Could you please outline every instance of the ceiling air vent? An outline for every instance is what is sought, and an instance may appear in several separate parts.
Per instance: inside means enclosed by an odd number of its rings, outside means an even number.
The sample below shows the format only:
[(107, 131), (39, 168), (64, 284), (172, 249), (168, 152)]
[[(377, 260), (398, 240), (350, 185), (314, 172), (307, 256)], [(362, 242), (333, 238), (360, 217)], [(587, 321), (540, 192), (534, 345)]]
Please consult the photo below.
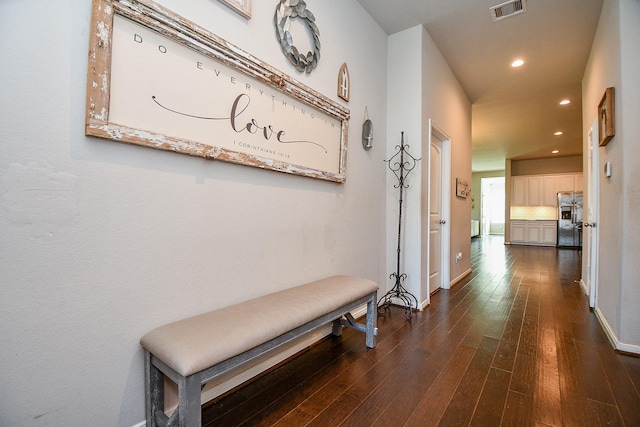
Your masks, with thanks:
[(494, 22), (496, 22), (506, 18), (526, 11), (526, 0), (514, 0), (512, 1), (506, 2), (490, 8), (491, 15)]

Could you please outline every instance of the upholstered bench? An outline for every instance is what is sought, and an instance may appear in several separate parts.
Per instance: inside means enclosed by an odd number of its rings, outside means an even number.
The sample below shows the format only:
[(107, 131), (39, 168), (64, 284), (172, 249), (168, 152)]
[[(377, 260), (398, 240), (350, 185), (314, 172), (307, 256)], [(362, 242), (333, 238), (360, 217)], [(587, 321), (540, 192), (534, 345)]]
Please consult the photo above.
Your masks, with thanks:
[[(378, 285), (370, 280), (349, 276), (334, 276), (325, 279), (253, 299), (245, 302), (164, 325), (144, 335), (141, 340), (145, 362), (145, 389), (147, 426), (164, 426), (199, 427), (201, 423), (201, 389), (209, 381), (297, 338), (329, 322), (333, 322), (332, 334), (340, 336), (343, 325), (366, 333), (366, 346), (372, 349), (375, 345), (376, 325), (376, 302)], [(163, 373), (178, 385), (178, 406), (170, 418), (165, 415)], [(366, 325), (358, 324), (349, 312), (367, 303)]]

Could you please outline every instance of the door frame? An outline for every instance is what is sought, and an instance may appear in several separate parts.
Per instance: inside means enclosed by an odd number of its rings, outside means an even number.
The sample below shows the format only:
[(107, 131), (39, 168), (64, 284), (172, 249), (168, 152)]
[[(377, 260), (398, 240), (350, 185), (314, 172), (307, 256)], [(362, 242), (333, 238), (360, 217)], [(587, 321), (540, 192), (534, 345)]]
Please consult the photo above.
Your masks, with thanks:
[(422, 152), (427, 153), (426, 166), (422, 168), (423, 182), (422, 205), (426, 207), (422, 216), (423, 244), (424, 252), (422, 259), (423, 269), (421, 289), (422, 309), (430, 303), (429, 286), (429, 278), (430, 274), (429, 267), (430, 246), (429, 239), (429, 214), (431, 209), (430, 202), (431, 183), (429, 176), (429, 166), (431, 162), (431, 145), (434, 138), (442, 143), (442, 166), (441, 177), (442, 213), (441, 217), (445, 222), (441, 232), (441, 258), (440, 262), (441, 282), (441, 289), (450, 289), (450, 224), (451, 188), (451, 138), (440, 128), (434, 124), (432, 119), (428, 119), (428, 139), (426, 145), (422, 147)]
[(591, 221), (591, 227), (583, 227), (583, 237), (585, 241), (583, 243), (588, 249), (587, 257), (588, 261), (585, 271), (587, 277), (586, 282), (581, 280), (582, 287), (589, 297), (589, 306), (595, 309), (598, 299), (598, 277), (599, 255), (599, 228), (597, 223), (599, 216), (599, 200), (600, 196), (599, 181), (600, 166), (599, 155), (598, 128), (598, 120), (595, 120), (592, 125), (588, 133), (587, 172), (587, 176), (588, 212), (585, 216), (586, 222)]

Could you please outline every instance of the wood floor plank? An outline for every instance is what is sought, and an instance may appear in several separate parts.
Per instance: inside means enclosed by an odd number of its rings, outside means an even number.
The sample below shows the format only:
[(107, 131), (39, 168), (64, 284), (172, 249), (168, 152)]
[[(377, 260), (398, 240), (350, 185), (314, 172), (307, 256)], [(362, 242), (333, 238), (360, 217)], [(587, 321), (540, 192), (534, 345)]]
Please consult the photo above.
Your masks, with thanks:
[(505, 401), (509, 391), (509, 386), (511, 379), (511, 373), (495, 368), (491, 368), (488, 375), (470, 425), (479, 427), (490, 426), (499, 426), (501, 422), (505, 404)]
[(538, 350), (536, 358), (537, 368), (537, 374), (533, 384), (533, 417), (535, 421), (544, 424), (554, 426), (558, 426), (562, 425), (562, 407), (560, 389), (560, 380), (558, 366), (558, 357), (555, 330), (544, 329), (540, 331), (540, 337)]
[[(478, 299), (474, 304), (477, 309), (473, 310), (467, 310), (464, 321), (460, 321), (447, 333), (447, 339), (441, 342), (433, 343), (430, 333), (419, 346), (423, 349), (428, 350), (430, 354), (422, 363), (430, 369), (426, 371), (416, 371), (405, 388), (407, 392), (397, 395), (380, 417), (376, 421), (374, 425), (384, 427), (390, 425), (401, 425), (405, 423), (412, 411), (419, 415), (420, 410), (414, 411), (417, 406), (427, 407), (431, 398), (428, 393), (432, 390), (438, 391), (441, 396), (447, 396), (442, 406), (443, 411), (455, 389), (453, 387), (450, 394), (442, 394), (442, 388), (437, 385), (433, 385), (434, 381), (443, 380), (439, 373), (450, 370), (445, 366), (453, 360), (465, 363), (466, 358), (459, 353), (471, 353), (479, 347), (487, 328), (486, 317), (490, 317), (492, 310), (490, 306)], [(489, 296), (497, 284), (493, 283), (482, 287)], [(427, 410), (431, 420), (435, 419), (432, 410)], [(436, 398), (435, 402), (443, 402)]]
[(325, 427), (338, 426), (342, 424), (343, 420), (349, 416), (361, 403), (360, 401), (347, 394), (343, 394), (331, 407), (331, 410), (327, 410), (323, 411), (310, 422), (306, 425), (310, 427)]
[(533, 425), (533, 397), (511, 391), (508, 394), (506, 401), (502, 420), (500, 425), (506, 427), (520, 427)]
[[(636, 390), (640, 390), (640, 357), (636, 357), (620, 354), (618, 354), (619, 358), (618, 359), (625, 369), (636, 389)], [(604, 348), (604, 346), (601, 347)]]
[[(389, 375), (385, 375), (385, 382), (378, 387), (370, 388), (360, 404), (344, 421), (343, 425), (347, 426), (356, 425), (372, 425), (383, 413), (397, 396), (410, 392), (405, 386), (410, 383), (411, 379), (415, 376), (421, 377), (421, 371), (426, 368), (424, 361), (428, 355), (421, 350), (412, 351), (409, 356), (398, 361), (399, 364), (389, 371)], [(346, 392), (351, 396), (357, 388), (353, 387)], [(361, 393), (362, 389), (357, 391)]]
[(615, 400), (611, 389), (607, 380), (601, 360), (597, 350), (597, 345), (593, 343), (586, 343), (582, 341), (577, 341), (576, 344), (578, 353), (580, 354), (580, 366), (582, 371), (584, 392), (587, 398), (609, 404), (615, 404)]
[(459, 346), (453, 354), (448, 363), (444, 366), (439, 375), (423, 396), (405, 424), (408, 427), (420, 427), (437, 426), (447, 408), (451, 399), (454, 394), (476, 351), (476, 349), (465, 346)]
[(538, 377), (539, 361), (537, 355), (527, 354), (523, 354), (517, 353), (511, 378), (510, 390), (531, 396), (532, 397), (538, 382)]
[(611, 351), (611, 347), (607, 345), (598, 345), (597, 348), (607, 380), (615, 397), (615, 401), (621, 416), (626, 426), (640, 426), (640, 394), (636, 385), (634, 385), (634, 381), (640, 380), (640, 370), (636, 371), (626, 369), (624, 364), (631, 365), (640, 367), (640, 359), (622, 355), (616, 353)]
[(498, 339), (502, 337), (510, 313), (520, 284), (520, 278), (514, 277), (507, 279), (505, 276), (501, 289), (497, 290), (496, 296), (499, 300), (491, 323), (485, 336)]
[(475, 354), (453, 396), (439, 424), (441, 426), (454, 426), (467, 425), (471, 420), (483, 388), (491, 367), (491, 362), (495, 355), (498, 345), (498, 341), (492, 338), (485, 337)]
[(494, 359), (492, 365), (496, 368), (511, 372), (513, 368), (521, 334), (524, 318), (524, 314), (529, 290), (528, 286), (523, 285), (519, 287), (514, 303), (506, 323), (505, 329), (501, 337), (499, 345)]
[(560, 388), (560, 394), (562, 405), (562, 415), (563, 425), (570, 426), (588, 426), (590, 421), (586, 415), (584, 409), (587, 403), (586, 395), (583, 383), (583, 377), (584, 373), (579, 368), (580, 363), (579, 358), (580, 356), (572, 340), (568, 340), (564, 334), (565, 330), (560, 330), (556, 329), (556, 341), (558, 344), (558, 357)]
[(625, 425), (616, 406), (607, 404), (605, 403), (588, 399), (585, 411), (589, 420), (589, 425), (596, 426), (624, 427)]
[[(302, 402), (293, 410), (281, 418), (275, 425), (281, 426), (302, 425), (306, 425), (303, 420), (311, 421), (329, 406), (342, 396), (345, 391), (362, 378), (380, 361), (385, 359), (388, 354), (396, 348), (399, 342), (397, 338), (406, 334), (403, 329), (399, 329), (388, 337), (382, 336), (375, 349), (368, 350), (367, 353), (352, 364), (349, 369), (337, 373), (333, 379), (324, 385), (316, 385), (315, 392)], [(343, 335), (354, 333), (351, 331), (344, 331)]]
[(419, 403), (426, 390), (428, 390), (439, 374), (431, 369), (421, 372), (416, 372), (394, 397), (386, 408), (370, 427), (377, 427), (400, 426), (404, 425)]
[(471, 260), (473, 272), (450, 290), (442, 290), (432, 296), (430, 306), (407, 321), (401, 308), (393, 307), (378, 318), (379, 334), (376, 349), (366, 349), (362, 333), (346, 329), (341, 337), (328, 337), (262, 376), (203, 407), (203, 426), (357, 426), (519, 426), (640, 426), (640, 359), (615, 353), (579, 285), (581, 262), (579, 251), (544, 247), (505, 246), (501, 240), (491, 238), (473, 238)]

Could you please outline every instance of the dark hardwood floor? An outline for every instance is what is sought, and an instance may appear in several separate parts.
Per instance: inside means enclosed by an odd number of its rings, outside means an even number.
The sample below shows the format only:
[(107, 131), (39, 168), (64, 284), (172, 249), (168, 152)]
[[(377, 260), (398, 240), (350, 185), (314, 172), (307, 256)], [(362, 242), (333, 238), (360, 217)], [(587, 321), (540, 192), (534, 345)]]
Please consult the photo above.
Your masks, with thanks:
[(376, 349), (365, 349), (363, 334), (347, 329), (341, 338), (328, 337), (301, 354), (247, 385), (203, 407), (203, 426), (465, 426), (640, 426), (640, 359), (615, 353), (608, 341), (577, 282), (580, 277), (580, 254), (574, 250), (504, 245), (501, 238), (474, 239), (472, 246), (472, 274), (450, 290), (436, 293), (427, 309), (406, 321), (400, 308), (378, 318), (379, 334)]

